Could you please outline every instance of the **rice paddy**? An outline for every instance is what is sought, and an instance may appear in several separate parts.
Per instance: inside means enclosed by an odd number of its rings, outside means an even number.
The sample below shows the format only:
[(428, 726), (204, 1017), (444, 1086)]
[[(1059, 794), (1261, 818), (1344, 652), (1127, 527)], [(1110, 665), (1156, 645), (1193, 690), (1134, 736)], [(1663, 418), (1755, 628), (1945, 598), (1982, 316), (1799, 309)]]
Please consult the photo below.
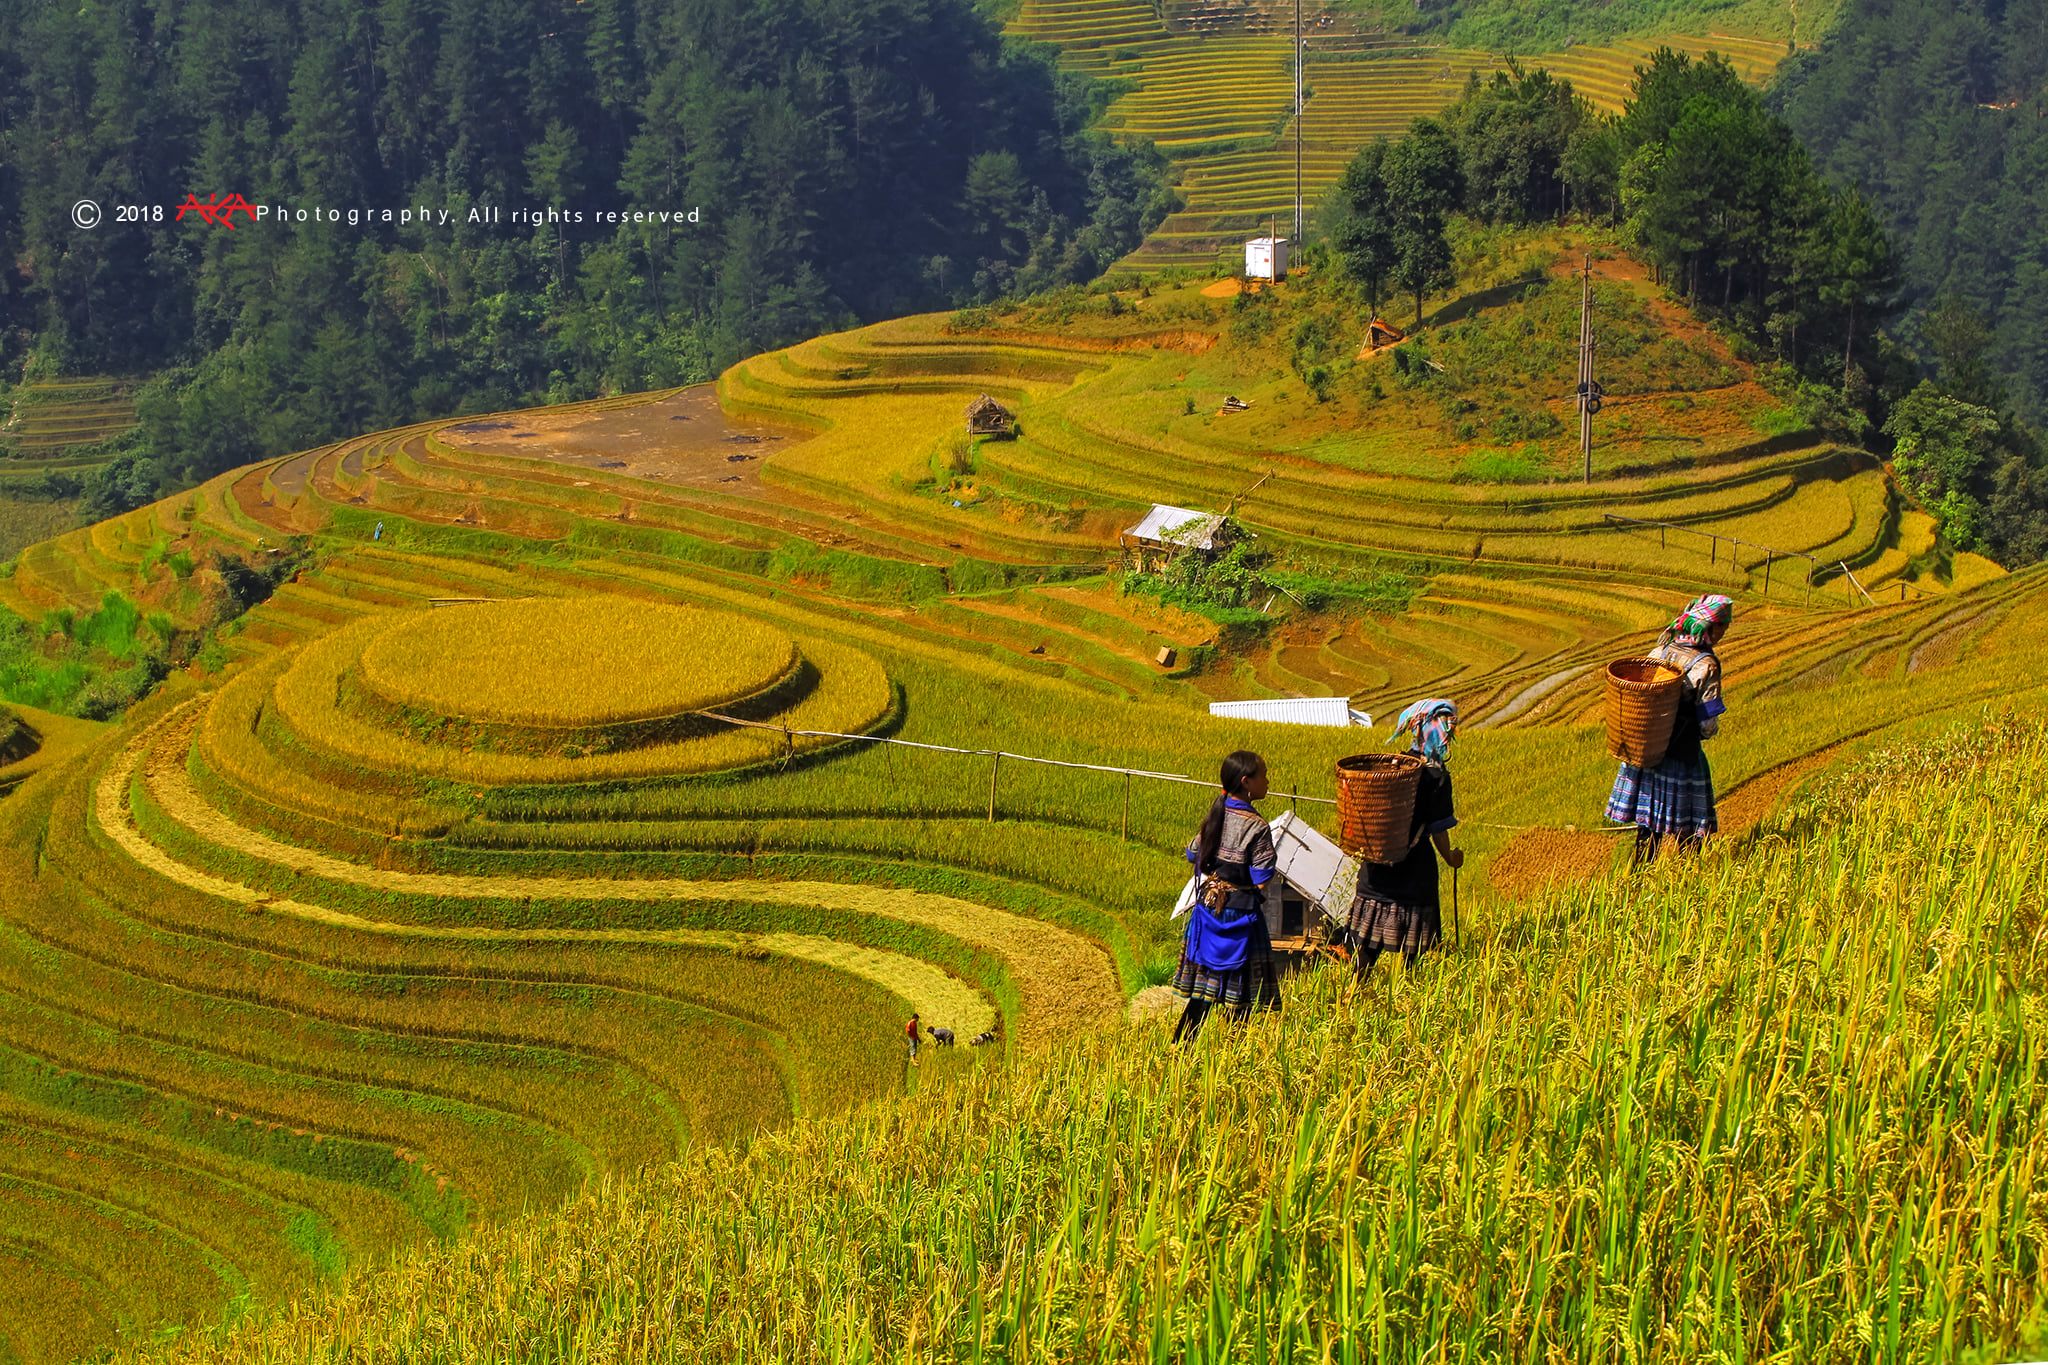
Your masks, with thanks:
[[(427, 1352), (597, 1351), (612, 1322), (645, 1352), (735, 1352), (786, 1357), (988, 1355), (1054, 1359), (1097, 1331), (1112, 1356), (1194, 1338), (1172, 1281), (1214, 1261), (1216, 1343), (1355, 1341), (1375, 1359), (1449, 1340), (1476, 1360), (1591, 1335), (1648, 1358), (1835, 1347), (1844, 1319), (1873, 1305), (1865, 1251), (1890, 1233), (1793, 1197), (1809, 1249), (1676, 1153), (1733, 1075), (1715, 1145), (1797, 1191), (1812, 1149), (1751, 1117), (1798, 1089), (1814, 1137), (1895, 950), (1854, 891), (1780, 860), (1769, 838), (1712, 867), (1714, 912), (1694, 925), (1675, 882), (1612, 882), (1599, 673), (1702, 589), (1735, 594), (1726, 728), (1711, 750), (1731, 829), (1765, 828), (1836, 764), (1996, 707), (2041, 708), (2045, 573), (2000, 574), (1943, 552), (1873, 459), (1806, 431), (1758, 435), (1773, 396), (1619, 261), (1600, 262), (1617, 413), (1584, 483), (1540, 440), (1502, 456), (1484, 426), (1557, 390), (1546, 279), (1586, 242), (1539, 233), (1467, 252), (1471, 299), (1445, 299), (1426, 336), (1480, 410), (1480, 422), (1361, 366), (1322, 404), (1287, 369), (1286, 335), (1328, 300), (1294, 284), (1272, 293), (1264, 335), (1196, 285), (1060, 295), (982, 314), (901, 318), (744, 361), (710, 387), (415, 425), (290, 454), (22, 553), (0, 599), (33, 619), (119, 591), (193, 622), (165, 556), (267, 558), (305, 535), (306, 565), (112, 728), (24, 711), (33, 752), (0, 720), (0, 1100), (24, 1138), (0, 1144), (0, 1289), (50, 1308), (28, 1324), (0, 1311), (0, 1352), (40, 1361), (182, 1335), (203, 1355), (239, 1322), (254, 1354), (300, 1358), (325, 1323), (376, 1353)], [(1172, 903), (1218, 755), (1246, 746), (1268, 757), (1272, 797), (1327, 831), (1334, 759), (1384, 742), (1387, 718), (1420, 694), (1455, 698), (1463, 916), (1479, 952), (1363, 1008), (1314, 977), (1289, 999), (1286, 1048), (1257, 1031), (1189, 1063), (1114, 1031), (1128, 997), (1173, 967)], [(680, 1200), (688, 1219), (619, 1212), (689, 1312), (656, 1328), (623, 1288), (579, 1316), (426, 1318), (403, 1285), (464, 1286), (472, 1246), (523, 1246), (616, 1200)], [(1155, 502), (1215, 510), (1232, 503), (1261, 548), (1323, 585), (1395, 582), (1394, 598), (1256, 602), (1235, 622), (1119, 588), (1117, 536)], [(1938, 1342), (1962, 1275), (1999, 1277), (2012, 1213), (1984, 1233), (1916, 1232), (1940, 1306), (1898, 1308), (1900, 1342)], [(1705, 987), (1701, 953), (1749, 896), (1834, 994), (1791, 991), (1789, 958), (1743, 957), (1740, 1000)], [(1281, 1162), (1274, 1113), (1300, 1145), (1287, 1226), (1366, 1228), (1267, 1282), (1256, 1210)], [(1891, 863), (1827, 834), (1801, 848), (1880, 887), (1936, 859), (1956, 896), (2007, 895), (1931, 827)], [(1337, 693), (1379, 718), (1373, 734), (1211, 718), (1209, 699)], [(811, 1241), (823, 1225), (899, 1240), (913, 1208), (946, 1256), (897, 1266), (888, 1290)], [(870, 1155), (912, 1133), (979, 1171), (1030, 1171), (1028, 1186), (888, 1185)], [(1445, 1027), (1445, 1076), (1486, 1075), (1483, 1105), (1441, 1115), (1395, 1064), (1397, 1032)], [(1637, 1127), (1598, 1217), (1570, 1201), (1620, 1105)], [(1754, 1000), (1796, 1011), (1818, 1050), (1796, 1067), (1760, 1060)], [(997, 1047), (903, 1055), (908, 1012), (966, 1038), (992, 1028)], [(965, 405), (987, 391), (1018, 412), (1016, 440), (966, 440)], [(1331, 1157), (1391, 1133), (1430, 1199), (1406, 1203), (1407, 1169)], [(705, 1329), (704, 1273), (770, 1307)], [(392, 1253), (407, 1258), (377, 1323), (347, 1305)], [(1828, 1179), (1883, 1183), (1875, 1161), (1938, 1158), (1878, 1143)], [(1452, 1293), (1441, 1269), (1478, 1246), (1500, 1276)], [(1198, 1195), (1165, 1153), (1215, 1152), (1215, 1194)], [(1224, 1064), (1261, 1076), (1259, 1105), (1216, 1082)], [(1792, 1283), (1826, 1290), (1803, 1319), (1775, 1309)], [(1518, 1174), (1536, 1131), (1579, 1134)], [(1649, 1026), (1660, 999), (1683, 1014), (1683, 1039)], [(1104, 1228), (1147, 1226), (1154, 1241), (1130, 1254)], [(1105, 1167), (1104, 1109), (1132, 1166)], [(279, 1307), (339, 1286), (332, 1308)], [(1869, 1128), (1844, 1109), (1837, 1150)], [(1558, 1057), (1602, 1059), (1567, 1083)], [(1714, 1259), (1725, 1229), (1751, 1260)], [(767, 1191), (774, 1166), (816, 1173)]]
[[(1241, 239), (1276, 217), (1291, 236), (1298, 158), (1305, 206), (1312, 211), (1359, 148), (1380, 136), (1399, 137), (1416, 118), (1436, 114), (1457, 98), (1470, 78), (1506, 68), (1507, 55), (1440, 46), (1371, 29), (1349, 12), (1309, 5), (1305, 29), (1305, 97), (1298, 127), (1294, 114), (1291, 11), (1281, 15), (1262, 6), (1208, 6), (1213, 13), (1187, 14), (1130, 0), (1024, 0), (1006, 28), (1010, 34), (1056, 46), (1063, 64), (1128, 88), (1107, 109), (1102, 126), (1119, 135), (1153, 141), (1171, 159), (1183, 202), (1118, 268), (1130, 272), (1184, 265), (1206, 273), (1229, 268)], [(1542, 67), (1567, 80), (1599, 110), (1619, 111), (1638, 68), (1661, 46), (1699, 56), (1712, 50), (1728, 57), (1744, 79), (1763, 84), (1789, 52), (1783, 39), (1716, 34), (1660, 34), (1513, 57), (1524, 69)]]
[(1703, 863), (1532, 896), (1453, 956), (1355, 991), (1339, 968), (1298, 977), (1285, 1014), (1176, 1050), (1156, 1022), (1108, 1032), (1068, 1052), (831, 1123), (803, 1122), (730, 1153), (695, 1152), (671, 1169), (598, 1187), (568, 1209), (423, 1252), (308, 1309), (188, 1346), (179, 1359), (224, 1362), (444, 1355), (648, 1360), (1485, 1359), (2008, 1359), (2039, 1353), (2045, 1272), (2036, 1243), (2034, 1172), (2048, 1155), (2039, 1019), (2047, 738), (2036, 719), (1882, 757), (1760, 837)]

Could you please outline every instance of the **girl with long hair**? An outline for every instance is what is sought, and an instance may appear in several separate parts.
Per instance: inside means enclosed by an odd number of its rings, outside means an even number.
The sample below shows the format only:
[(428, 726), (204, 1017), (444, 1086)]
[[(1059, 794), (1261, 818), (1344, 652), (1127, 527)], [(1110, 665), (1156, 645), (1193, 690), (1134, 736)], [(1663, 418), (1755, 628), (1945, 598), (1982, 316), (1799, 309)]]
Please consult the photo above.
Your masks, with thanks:
[(1269, 785), (1265, 761), (1256, 753), (1240, 750), (1225, 757), (1219, 771), (1219, 791), (1185, 855), (1203, 879), (1196, 903), (1189, 910), (1183, 951), (1172, 989), (1187, 1002), (1173, 1037), (1176, 1043), (1194, 1038), (1212, 1007), (1222, 1004), (1237, 1021), (1247, 1020), (1254, 1010), (1278, 1009), (1281, 1000), (1264, 909), (1263, 888), (1277, 872), (1277, 853), (1269, 826), (1252, 804), (1266, 795)]

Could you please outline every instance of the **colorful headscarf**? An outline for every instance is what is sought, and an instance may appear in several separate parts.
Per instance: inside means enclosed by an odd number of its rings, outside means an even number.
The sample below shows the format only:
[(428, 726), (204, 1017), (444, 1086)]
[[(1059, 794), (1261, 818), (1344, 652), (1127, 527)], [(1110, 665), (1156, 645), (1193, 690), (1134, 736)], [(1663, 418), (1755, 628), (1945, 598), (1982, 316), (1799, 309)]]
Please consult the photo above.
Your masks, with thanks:
[(1719, 632), (1725, 629), (1732, 619), (1733, 599), (1725, 595), (1707, 594), (1696, 598), (1667, 626), (1660, 637), (1660, 645), (1675, 641), (1706, 649)]
[(1432, 761), (1443, 762), (1457, 725), (1457, 707), (1448, 699), (1436, 698), (1418, 701), (1402, 712), (1397, 720), (1394, 730), (1395, 737), (1411, 732), (1415, 737), (1410, 747)]

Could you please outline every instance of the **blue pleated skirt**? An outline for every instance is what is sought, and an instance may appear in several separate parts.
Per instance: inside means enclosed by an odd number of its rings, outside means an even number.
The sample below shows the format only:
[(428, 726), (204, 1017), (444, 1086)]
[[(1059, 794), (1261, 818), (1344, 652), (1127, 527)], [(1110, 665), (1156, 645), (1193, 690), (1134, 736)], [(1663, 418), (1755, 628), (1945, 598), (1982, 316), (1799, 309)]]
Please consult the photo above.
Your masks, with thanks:
[(1627, 764), (1621, 764), (1606, 807), (1606, 816), (1614, 822), (1636, 825), (1659, 835), (1685, 836), (1717, 833), (1716, 800), (1709, 767), (1703, 754), (1696, 762), (1669, 758), (1656, 768), (1647, 770)]

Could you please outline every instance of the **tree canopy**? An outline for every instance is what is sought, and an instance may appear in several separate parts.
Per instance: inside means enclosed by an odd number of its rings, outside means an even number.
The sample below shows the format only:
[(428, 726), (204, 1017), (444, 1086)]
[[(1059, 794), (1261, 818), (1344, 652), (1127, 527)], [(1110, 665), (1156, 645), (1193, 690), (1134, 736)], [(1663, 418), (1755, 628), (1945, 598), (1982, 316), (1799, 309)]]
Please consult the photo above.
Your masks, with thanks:
[[(381, 0), (113, 0), (80, 7), (0, 0), (0, 261), (0, 364), (65, 372), (162, 373), (139, 407), (156, 483), (187, 481), (256, 456), (423, 417), (702, 379), (738, 357), (837, 325), (1088, 279), (1136, 244), (1169, 204), (1160, 157), (1086, 131), (1100, 95), (1032, 49), (1006, 42), (967, 0)], [(450, 223), (238, 222), (232, 231), (170, 213), (188, 194), (302, 208), (447, 210)], [(73, 227), (70, 206), (96, 198), (110, 218), (94, 232)], [(701, 222), (617, 221), (620, 212), (695, 209)], [(136, 486), (132, 467), (101, 481), (100, 512)], [(165, 205), (161, 219), (115, 223), (114, 204)]]

